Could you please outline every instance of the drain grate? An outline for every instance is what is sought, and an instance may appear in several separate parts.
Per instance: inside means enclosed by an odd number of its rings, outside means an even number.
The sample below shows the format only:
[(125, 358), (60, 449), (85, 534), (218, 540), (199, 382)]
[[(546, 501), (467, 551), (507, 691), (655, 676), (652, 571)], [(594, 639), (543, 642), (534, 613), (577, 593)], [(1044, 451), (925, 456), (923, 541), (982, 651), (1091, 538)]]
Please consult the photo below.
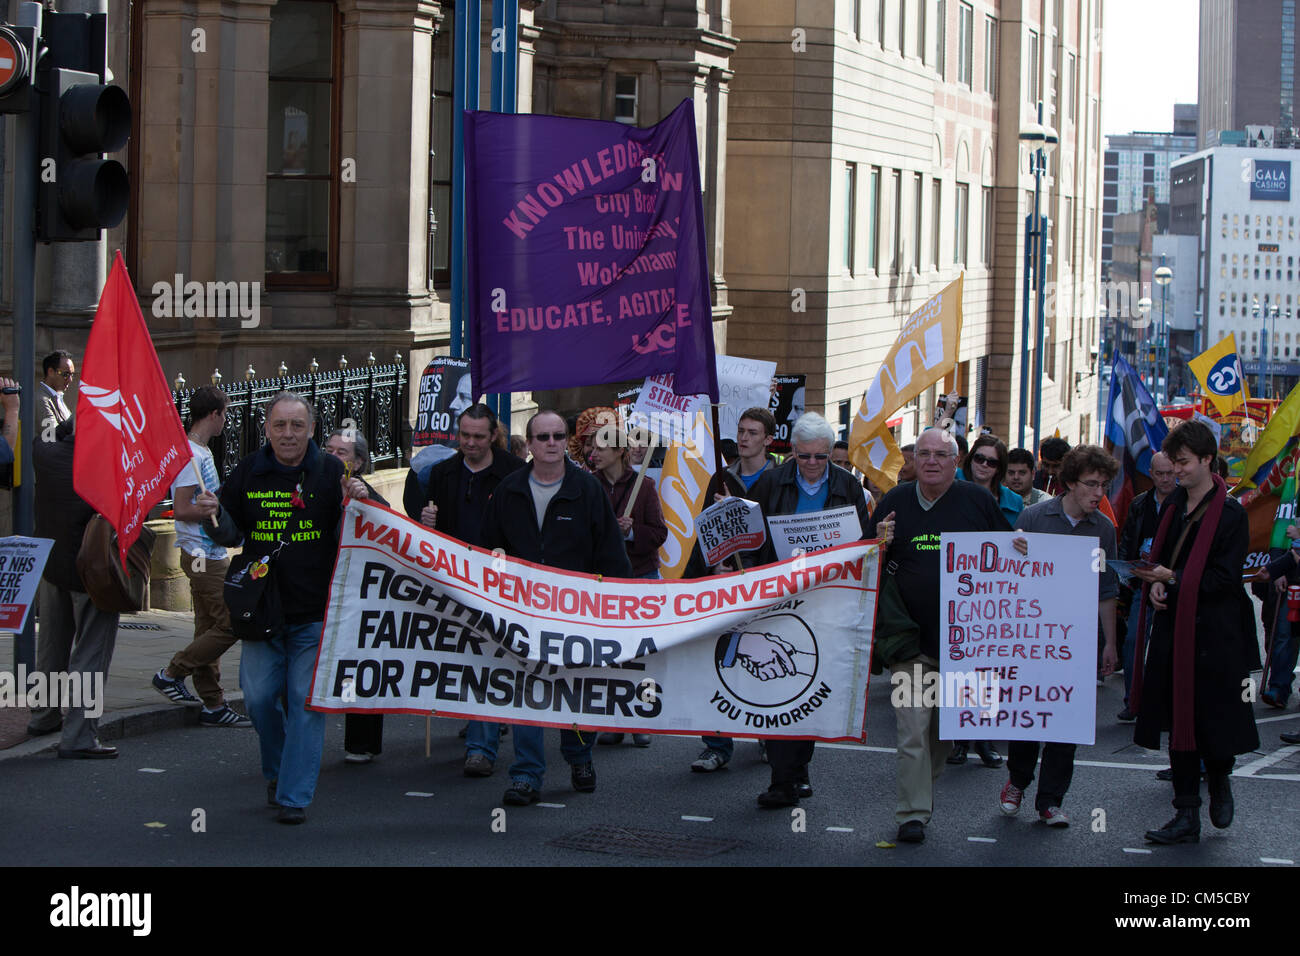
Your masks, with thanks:
[(674, 860), (701, 860), (716, 856), (744, 845), (743, 841), (700, 837), (685, 837), (676, 833), (610, 825), (599, 825), (549, 842), (550, 846), (593, 852)]
[(158, 631), (162, 630), (161, 625), (148, 623), (119, 623), (119, 629), (138, 630)]

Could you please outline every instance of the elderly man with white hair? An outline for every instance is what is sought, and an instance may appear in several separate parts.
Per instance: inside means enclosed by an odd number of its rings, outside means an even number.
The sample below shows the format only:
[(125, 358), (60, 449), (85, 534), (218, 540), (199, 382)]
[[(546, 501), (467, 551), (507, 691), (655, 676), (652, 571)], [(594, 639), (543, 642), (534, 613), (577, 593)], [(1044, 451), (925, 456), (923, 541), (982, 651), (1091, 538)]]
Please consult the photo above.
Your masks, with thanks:
[[(863, 488), (850, 472), (831, 463), (830, 458), (837, 433), (823, 416), (809, 412), (802, 415), (794, 425), (791, 435), (793, 455), (777, 468), (767, 470), (749, 490), (749, 498), (759, 503), (765, 517), (834, 510), (850, 506), (855, 507), (861, 528), (867, 529), (869, 513)], [(814, 741), (774, 738), (767, 741), (767, 754), (771, 772), (770, 788), (758, 797), (759, 806), (768, 808), (789, 807), (812, 795), (807, 766), (813, 755)], [(769, 535), (769, 541), (759, 553), (756, 563), (765, 564), (777, 560)]]
[[(939, 427), (925, 430), (915, 445), (916, 480), (899, 484), (882, 497), (867, 528), (868, 537), (880, 537), (885, 551), (874, 644), (891, 671), (907, 673), (918, 686), (928, 686), (927, 676), (939, 670), (940, 642), (940, 535), (946, 532), (983, 532), (1012, 530), (993, 497), (982, 487), (956, 478), (958, 447), (953, 435)], [(903, 694), (909, 704), (896, 707), (897, 735), (897, 840), (920, 844), (933, 810), (933, 785), (945, 766), (946, 750), (939, 742), (939, 708), (920, 704), (911, 707), (913, 694)]]

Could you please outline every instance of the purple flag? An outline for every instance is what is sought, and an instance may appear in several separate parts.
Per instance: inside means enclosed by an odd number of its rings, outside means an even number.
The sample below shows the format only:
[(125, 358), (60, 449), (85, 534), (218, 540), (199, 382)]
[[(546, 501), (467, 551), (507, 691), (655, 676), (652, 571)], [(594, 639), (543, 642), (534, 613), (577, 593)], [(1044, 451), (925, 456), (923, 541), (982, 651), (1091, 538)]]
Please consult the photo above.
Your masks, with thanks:
[(672, 372), (680, 394), (704, 393), (719, 400), (693, 110), (688, 99), (661, 123), (645, 130), (616, 123), (536, 115), (465, 111), (469, 344), (478, 392), (504, 392), (609, 383)]

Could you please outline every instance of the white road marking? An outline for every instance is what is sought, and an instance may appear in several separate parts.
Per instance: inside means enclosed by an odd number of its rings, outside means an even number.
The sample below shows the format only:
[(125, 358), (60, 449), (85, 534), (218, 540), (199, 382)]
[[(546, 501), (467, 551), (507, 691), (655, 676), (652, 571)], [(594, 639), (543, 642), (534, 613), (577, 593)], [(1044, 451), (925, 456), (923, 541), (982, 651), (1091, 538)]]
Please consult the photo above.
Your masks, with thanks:
[(968, 836), (967, 838), (968, 842), (979, 843), (986, 843), (993, 844), (997, 842), (995, 838)]
[(1153, 853), (1152, 849), (1140, 848), (1133, 848), (1125, 847), (1122, 852), (1134, 854), (1146, 854), (1148, 855)]
[(854, 832), (854, 828), (848, 827), (842, 827), (828, 826), (825, 831), (832, 832), (850, 833)]
[(712, 822), (714, 818), (706, 816), (686, 815), (682, 815), (681, 819), (685, 821), (696, 822), (704, 822), (702, 823)]
[(1282, 761), (1294, 755), (1297, 751), (1295, 745), (1287, 745), (1276, 751), (1255, 760), (1248, 764), (1233, 771), (1232, 777), (1248, 777), (1253, 776), (1260, 770)]
[(1300, 711), (1261, 718), (1256, 718), (1256, 724), (1268, 723), (1286, 720), (1292, 720), (1300, 718)]
[(537, 806), (545, 808), (563, 809), (567, 805), (560, 803), (539, 802)]
[(1281, 858), (1261, 857), (1260, 861), (1267, 864), (1290, 865), (1294, 865), (1294, 861), (1289, 859)]
[(163, 769), (155, 768), (139, 768), (139, 772), (146, 773), (162, 773), (167, 772)]
[(434, 795), (432, 792), (410, 791), (405, 793), (405, 796), (412, 797), (431, 797)]

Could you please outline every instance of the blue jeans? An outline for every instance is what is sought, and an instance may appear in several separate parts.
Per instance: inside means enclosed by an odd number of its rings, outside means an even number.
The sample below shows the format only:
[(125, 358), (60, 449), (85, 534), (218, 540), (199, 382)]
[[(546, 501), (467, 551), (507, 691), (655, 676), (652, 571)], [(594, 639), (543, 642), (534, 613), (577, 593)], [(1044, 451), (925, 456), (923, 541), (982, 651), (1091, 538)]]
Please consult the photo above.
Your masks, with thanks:
[[(1125, 707), (1128, 707), (1135, 663), (1136, 641), (1141, 599), (1141, 595), (1139, 591), (1135, 596), (1131, 606), (1126, 624), (1126, 631), (1121, 652), (1121, 657), (1124, 673), (1125, 693), (1124, 697)], [(1150, 617), (1150, 613), (1147, 622), (1149, 631)]]
[[(512, 781), (523, 781), (540, 790), (546, 767), (544, 741), (545, 728), (533, 725), (512, 725), (512, 737), (515, 759), (509, 769), (509, 776)], [(589, 764), (596, 735), (594, 731), (582, 731), (581, 735), (569, 729), (560, 729), (561, 751), (565, 761), (571, 765)], [(488, 739), (478, 742), (478, 751), (494, 761), (497, 755), (498, 739), (493, 734)], [(473, 734), (474, 724), (470, 726)]]
[(708, 749), (716, 751), (724, 756), (728, 761), (732, 758), (734, 751), (734, 739), (726, 737), (703, 736), (701, 740)]
[(468, 724), (466, 736), (466, 755), (480, 754), (494, 762), (497, 754), (500, 732), (500, 724), (494, 722), (471, 720)]
[(1297, 659), (1297, 652), (1300, 648), (1293, 633), (1291, 623), (1287, 618), (1286, 599), (1283, 597), (1276, 602), (1278, 609), (1278, 617), (1269, 660), (1269, 672), (1267, 692), (1281, 702), (1286, 703), (1290, 696)]
[(326, 715), (304, 708), (310, 688), (323, 627), (323, 621), (289, 626), (282, 635), (268, 642), (244, 642), (241, 649), (240, 684), (245, 696), (245, 706), (259, 737), (263, 775), (266, 780), (278, 780), (276, 799), (282, 806), (305, 807), (312, 802), (320, 768)]

